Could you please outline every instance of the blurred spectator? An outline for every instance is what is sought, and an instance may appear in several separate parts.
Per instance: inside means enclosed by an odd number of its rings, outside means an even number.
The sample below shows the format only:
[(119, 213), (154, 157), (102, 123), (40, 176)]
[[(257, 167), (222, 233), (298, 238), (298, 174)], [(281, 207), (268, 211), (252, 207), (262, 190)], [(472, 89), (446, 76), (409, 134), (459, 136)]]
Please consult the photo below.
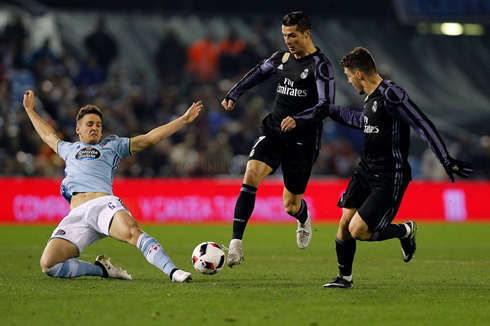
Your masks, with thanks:
[(96, 62), (98, 66), (102, 68), (103, 75), (103, 79), (105, 80), (109, 66), (118, 56), (118, 49), (117, 44), (114, 37), (107, 31), (106, 26), (106, 22), (104, 18), (100, 18), (97, 25), (96, 30), (91, 34), (86, 37), (85, 41), (85, 45), (88, 53), (96, 58), (98, 60)]
[(170, 157), (172, 165), (173, 171), (179, 175), (184, 176), (192, 176), (200, 169), (199, 164), (199, 153), (195, 150), (196, 140), (196, 136), (190, 133), (185, 136), (184, 142), (177, 145), (172, 148), (170, 153)]
[(448, 176), (444, 168), (437, 159), (433, 152), (430, 148), (426, 148), (424, 152), (421, 159), (420, 166), (420, 172), (423, 179), (436, 180), (448, 180)]
[(182, 80), (182, 76), (185, 74), (186, 56), (186, 47), (181, 42), (175, 30), (170, 28), (160, 42), (155, 58), (155, 62), (157, 69), (158, 76), (161, 82), (167, 84), (173, 84), (178, 83)]
[(236, 31), (233, 28), (229, 33), (229, 35), (219, 43), (218, 48), (219, 53), (220, 57), (220, 65), (221, 77), (228, 78), (232, 77), (240, 73), (240, 59), (242, 59), (242, 54), (245, 48), (245, 42), (241, 39), (239, 37)]
[[(21, 103), (24, 95), (25, 91), (29, 89), (33, 89), (35, 85), (35, 81), (33, 73), (26, 66), (22, 57), (20, 56), (16, 56), (13, 61), (12, 68), (8, 70), (9, 80), (10, 78), (11, 96), (12, 100)], [(17, 110), (21, 110), (20, 106)]]
[(479, 147), (477, 151), (473, 162), (475, 170), (475, 175), (477, 179), (490, 180), (490, 136), (486, 135), (480, 138)]
[(205, 38), (198, 40), (187, 49), (187, 72), (194, 76), (197, 80), (197, 81), (206, 83), (216, 80), (219, 66), (219, 51), (217, 47), (213, 42), (213, 38), (212, 34), (208, 33)]
[[(22, 107), (22, 96), (26, 89), (35, 87), (38, 98), (36, 104), (45, 119), (59, 130), (61, 138), (77, 142), (74, 117), (81, 106), (91, 103), (105, 109), (104, 136), (114, 133), (134, 136), (168, 122), (199, 98), (206, 106), (197, 122), (136, 157), (130, 157), (122, 161), (116, 173), (128, 177), (163, 177), (211, 176), (221, 174), (243, 174), (253, 142), (259, 135), (260, 123), (274, 100), (274, 82), (252, 89), (244, 95), (240, 105), (230, 112), (225, 112), (218, 103), (225, 93), (244, 73), (284, 45), (267, 39), (268, 31), (265, 23), (253, 24), (251, 41), (245, 43), (233, 32), (215, 46), (210, 35), (186, 48), (173, 29), (163, 36), (155, 55), (154, 66), (159, 78), (153, 81), (144, 71), (131, 75), (123, 66), (116, 70), (106, 69), (117, 57), (117, 45), (114, 38), (106, 31), (105, 20), (101, 20), (96, 32), (85, 39), (90, 53), (81, 59), (76, 49), (66, 48), (57, 58), (51, 50), (49, 37), (41, 47), (27, 54), (25, 46), (29, 35), (19, 15), (6, 27), (0, 46), (3, 51), (0, 66), (0, 175), (63, 176), (64, 163), (57, 155), (46, 149), (28, 120)], [(313, 172), (316, 176), (341, 177), (351, 175), (358, 159), (358, 148), (362, 146), (362, 132), (333, 123), (331, 129), (327, 118), (321, 151)], [(472, 144), (472, 139), (463, 135), (450, 151), (459, 159), (471, 162), (475, 165), (475, 178), (490, 179), (490, 137), (483, 137), (478, 144)], [(426, 177), (446, 180), (447, 176), (430, 151), (423, 159)], [(359, 96), (354, 96), (356, 102), (348, 103), (350, 107), (362, 107)]]
[(266, 57), (260, 57), (259, 50), (259, 39), (252, 39), (251, 41), (246, 43), (243, 50), (239, 56), (237, 65), (238, 69), (235, 75), (242, 76), (245, 74)]
[(78, 75), (76, 78), (76, 84), (79, 86), (84, 86), (88, 87), (102, 83), (105, 79), (105, 73), (102, 67), (98, 64), (97, 57), (93, 56), (94, 55), (90, 55), (84, 60), (83, 60), (79, 70)]
[(465, 161), (470, 163), (474, 163), (475, 159), (474, 158), (474, 154), (475, 150), (473, 145), (471, 142), (469, 133), (463, 132), (459, 136), (458, 141), (453, 144), (450, 148), (450, 152), (453, 153), (454, 157), (459, 160)]
[(16, 14), (18, 15), (13, 15), (12, 20), (5, 28), (3, 32), (3, 37), (5, 41), (7, 47), (11, 53), (13, 57), (17, 57), (25, 58), (25, 52), (27, 47), (27, 43), (29, 35), (24, 25), (21, 14)]
[(35, 50), (31, 56), (29, 60), (29, 66), (34, 67), (41, 62), (47, 60), (50, 62), (56, 63), (59, 60), (51, 49), (51, 44), (50, 46), (51, 41), (50, 38), (46, 38), (40, 48)]

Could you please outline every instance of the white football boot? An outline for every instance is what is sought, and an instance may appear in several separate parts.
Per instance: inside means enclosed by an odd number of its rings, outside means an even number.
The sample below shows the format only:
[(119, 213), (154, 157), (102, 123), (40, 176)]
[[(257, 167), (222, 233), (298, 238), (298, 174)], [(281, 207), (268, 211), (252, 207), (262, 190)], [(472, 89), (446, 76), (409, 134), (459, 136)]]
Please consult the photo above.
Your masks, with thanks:
[(173, 282), (184, 283), (188, 283), (192, 282), (193, 278), (192, 274), (179, 269), (174, 272), (172, 276), (172, 280)]
[(304, 224), (301, 224), (298, 220), (298, 227), (296, 232), (297, 234), (297, 244), (300, 249), (304, 249), (308, 247), (308, 246), (311, 241), (312, 234), (311, 223), (310, 213), (308, 210), (307, 215), (307, 219)]
[(239, 265), (244, 259), (244, 257), (242, 247), (242, 240), (236, 239), (232, 239), (230, 243), (230, 247), (228, 252), (227, 265), (231, 268), (236, 265)]
[(128, 280), (132, 280), (132, 278), (130, 274), (128, 274), (126, 270), (123, 270), (112, 263), (109, 258), (106, 258), (105, 255), (99, 255), (96, 259), (94, 264), (102, 268), (103, 270), (104, 276), (102, 277), (108, 278), (123, 279)]

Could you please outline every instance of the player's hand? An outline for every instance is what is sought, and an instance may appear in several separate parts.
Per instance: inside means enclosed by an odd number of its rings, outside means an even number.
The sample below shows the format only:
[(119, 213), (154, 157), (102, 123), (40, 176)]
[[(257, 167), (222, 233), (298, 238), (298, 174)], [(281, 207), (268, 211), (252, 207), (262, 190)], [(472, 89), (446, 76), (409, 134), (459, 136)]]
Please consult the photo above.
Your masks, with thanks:
[(454, 174), (456, 174), (464, 178), (468, 178), (469, 176), (473, 171), (473, 165), (469, 163), (457, 160), (451, 157), (449, 157), (449, 164), (445, 165), (444, 167), (446, 171), (452, 182), (453, 184), (455, 181)]
[(34, 109), (34, 102), (35, 98), (34, 93), (32, 90), (27, 90), (24, 95), (23, 104), (26, 111), (30, 111)]
[(199, 114), (203, 106), (202, 102), (200, 101), (197, 102), (192, 104), (186, 112), (182, 117), (185, 123), (187, 124), (195, 120), (195, 119)]
[(291, 117), (289, 116), (282, 120), (281, 125), (281, 130), (284, 132), (288, 132), (292, 130), (292, 129), (296, 127), (296, 121)]
[(226, 97), (222, 102), (221, 105), (226, 109), (224, 110), (231, 111), (235, 107), (235, 103), (232, 99), (228, 99), (227, 101)]

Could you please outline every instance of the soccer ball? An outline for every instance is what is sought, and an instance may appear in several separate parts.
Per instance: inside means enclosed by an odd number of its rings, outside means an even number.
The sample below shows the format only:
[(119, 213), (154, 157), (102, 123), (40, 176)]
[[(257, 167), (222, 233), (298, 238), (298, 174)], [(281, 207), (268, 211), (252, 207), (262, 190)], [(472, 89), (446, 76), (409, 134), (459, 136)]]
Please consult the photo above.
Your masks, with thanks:
[(199, 272), (206, 275), (212, 275), (218, 273), (219, 269), (220, 271), (224, 265), (225, 258), (225, 254), (222, 248), (216, 243), (209, 241), (201, 243), (194, 249), (192, 256), (192, 263), (195, 269)]

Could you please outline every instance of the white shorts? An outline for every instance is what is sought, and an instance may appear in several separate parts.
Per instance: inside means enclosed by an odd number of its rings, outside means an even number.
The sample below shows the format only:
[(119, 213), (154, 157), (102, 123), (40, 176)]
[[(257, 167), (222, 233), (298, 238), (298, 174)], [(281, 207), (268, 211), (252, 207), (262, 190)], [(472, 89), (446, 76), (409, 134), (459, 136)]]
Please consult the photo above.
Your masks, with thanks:
[(110, 224), (115, 213), (121, 210), (127, 210), (120, 199), (114, 196), (107, 196), (99, 197), (91, 200), (73, 209), (60, 223), (53, 232), (50, 240), (54, 238), (59, 238), (67, 240), (74, 244), (78, 248), (79, 254), (88, 246), (108, 236)]

